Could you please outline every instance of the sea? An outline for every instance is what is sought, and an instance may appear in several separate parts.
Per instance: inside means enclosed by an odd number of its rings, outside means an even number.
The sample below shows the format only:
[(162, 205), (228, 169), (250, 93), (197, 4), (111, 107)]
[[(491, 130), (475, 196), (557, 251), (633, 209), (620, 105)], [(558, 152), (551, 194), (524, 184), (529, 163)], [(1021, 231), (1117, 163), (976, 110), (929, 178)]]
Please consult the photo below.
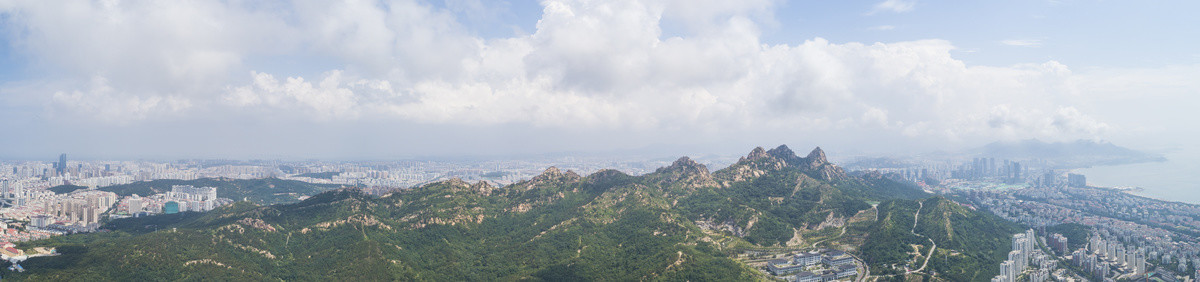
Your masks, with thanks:
[(1141, 187), (1142, 191), (1130, 192), (1136, 195), (1163, 200), (1196, 204), (1200, 204), (1200, 150), (1194, 149), (1178, 149), (1164, 154), (1167, 160), (1162, 162), (1157, 162), (1095, 167), (1075, 170), (1085, 175), (1089, 186), (1112, 187)]

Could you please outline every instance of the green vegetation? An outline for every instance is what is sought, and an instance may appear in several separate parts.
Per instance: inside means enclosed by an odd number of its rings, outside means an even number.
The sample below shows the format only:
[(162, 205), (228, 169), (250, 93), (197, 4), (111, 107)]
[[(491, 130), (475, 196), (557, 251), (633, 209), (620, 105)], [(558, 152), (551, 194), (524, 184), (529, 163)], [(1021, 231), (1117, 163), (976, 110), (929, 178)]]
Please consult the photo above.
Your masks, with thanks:
[[(937, 244), (937, 251), (930, 257), (926, 272), (935, 271), (938, 277), (952, 281), (986, 281), (998, 274), (998, 264), (1007, 258), (1012, 235), (1022, 231), (1016, 225), (990, 214), (971, 210), (941, 197), (934, 197), (920, 201), (894, 200), (879, 204), (880, 220), (873, 226), (868, 239), (861, 248), (861, 254), (872, 267), (872, 272), (882, 274), (902, 274), (902, 270), (890, 267), (892, 265), (919, 267), (928, 251), (932, 246), (930, 240)], [(914, 216), (918, 209), (922, 211), (914, 229)], [(920, 260), (914, 253), (913, 244), (920, 247)], [(912, 232), (923, 235), (929, 239), (918, 236)]]
[(309, 196), (340, 187), (339, 185), (319, 184), (273, 178), (244, 180), (240, 179), (208, 178), (193, 180), (157, 180), (131, 183), (100, 188), (100, 190), (113, 192), (121, 196), (128, 196), (134, 194), (145, 196), (170, 191), (173, 185), (191, 185), (197, 187), (216, 187), (218, 197), (228, 198), (236, 200), (246, 200), (259, 204), (275, 204), (296, 202), (300, 196)]
[(46, 189), (57, 194), (64, 194), (72, 192), (77, 190), (88, 189), (88, 187), (68, 184), (64, 185), (60, 185)]
[(1062, 235), (1067, 238), (1069, 250), (1075, 250), (1085, 246), (1090, 235), (1092, 228), (1088, 226), (1074, 223), (1068, 223), (1066, 224), (1061, 224), (1047, 227), (1046, 230), (1047, 234), (1057, 233)]
[(915, 230), (918, 233), (926, 236), (936, 242), (940, 250), (954, 250), (960, 254), (954, 255), (947, 252), (940, 256), (935, 254), (930, 261), (930, 267), (943, 277), (955, 281), (987, 281), (999, 274), (998, 265), (1006, 259), (1011, 247), (1012, 234), (1024, 231), (1015, 224), (989, 213), (973, 211), (939, 196), (924, 200), (924, 208), (921, 214), (921, 219)]
[[(918, 188), (877, 175), (849, 176), (820, 158), (798, 158), (784, 147), (746, 159), (712, 174), (686, 158), (653, 174), (635, 177), (607, 169), (585, 177), (551, 168), (531, 180), (500, 188), (453, 179), (375, 198), (352, 189), (335, 189), (295, 203), (266, 205), (261, 203), (288, 202), (274, 195), (320, 191), (331, 187), (274, 180), (235, 180), (157, 181), (105, 188), (121, 194), (162, 192), (174, 185), (216, 186), (221, 197), (253, 199), (205, 213), (188, 213), (112, 220), (103, 227), (110, 232), (61, 236), (20, 245), (58, 247), (65, 255), (28, 260), (25, 273), (4, 273), (5, 278), (36, 280), (424, 280), (436, 281), (549, 280), (601, 280), (742, 281), (768, 278), (727, 255), (746, 249), (794, 248), (799, 244), (853, 245), (877, 275), (897, 272), (883, 265), (903, 264), (912, 259), (910, 245), (928, 244), (928, 240), (910, 232), (919, 199), (928, 196)], [(988, 262), (998, 250), (986, 249), (1010, 230), (993, 222), (975, 223), (971, 220), (993, 220), (942, 198), (926, 199), (917, 231), (939, 241), (939, 250), (929, 264), (944, 280), (974, 280), (996, 270)], [(958, 259), (984, 270), (969, 272), (938, 260)], [(941, 254), (942, 244), (959, 255)], [(879, 201), (878, 211), (873, 211), (867, 201)], [(858, 219), (839, 228), (849, 217)]]
[(912, 259), (912, 249), (910, 245), (928, 244), (928, 241), (911, 233), (912, 222), (918, 208), (916, 201), (892, 200), (880, 203), (877, 207), (880, 214), (879, 218), (870, 229), (868, 237), (864, 244), (859, 248), (859, 254), (870, 265), (873, 274), (883, 275), (904, 273), (891, 265), (903, 265)]

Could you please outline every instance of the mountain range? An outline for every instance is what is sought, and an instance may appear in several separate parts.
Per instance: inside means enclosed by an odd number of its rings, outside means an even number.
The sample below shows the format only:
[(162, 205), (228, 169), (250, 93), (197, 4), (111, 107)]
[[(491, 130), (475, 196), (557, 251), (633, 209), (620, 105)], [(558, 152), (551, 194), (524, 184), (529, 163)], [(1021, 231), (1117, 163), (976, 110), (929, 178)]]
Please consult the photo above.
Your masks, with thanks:
[[(351, 189), (334, 189), (296, 203), (265, 205), (242, 201), (205, 213), (187, 213), (112, 220), (104, 226), (107, 232), (68, 235), (19, 244), (21, 248), (56, 247), (62, 255), (32, 258), (22, 263), (27, 272), (4, 274), (5, 278), (40, 280), (394, 280), (768, 280), (772, 279), (745, 261), (747, 251), (820, 247), (846, 250), (865, 260), (873, 274), (901, 279), (911, 275), (951, 281), (986, 281), (995, 275), (1017, 227), (990, 214), (969, 209), (950, 200), (928, 194), (916, 186), (876, 172), (851, 173), (827, 161), (820, 147), (801, 158), (785, 145), (772, 149), (757, 148), (728, 167), (713, 171), (685, 156), (650, 174), (635, 176), (607, 169), (585, 176), (551, 167), (532, 179), (501, 187), (452, 179), (376, 197)], [(904, 266), (914, 268), (927, 264), (924, 271), (905, 273)]]
[(1074, 168), (1101, 165), (1112, 165), (1158, 161), (1165, 161), (1163, 156), (1144, 152), (1116, 145), (1109, 142), (1089, 140), (1078, 140), (1071, 142), (1046, 142), (1034, 139), (1013, 142), (994, 142), (971, 151), (978, 156), (1006, 159), (1040, 159), (1050, 161), (1063, 168)]

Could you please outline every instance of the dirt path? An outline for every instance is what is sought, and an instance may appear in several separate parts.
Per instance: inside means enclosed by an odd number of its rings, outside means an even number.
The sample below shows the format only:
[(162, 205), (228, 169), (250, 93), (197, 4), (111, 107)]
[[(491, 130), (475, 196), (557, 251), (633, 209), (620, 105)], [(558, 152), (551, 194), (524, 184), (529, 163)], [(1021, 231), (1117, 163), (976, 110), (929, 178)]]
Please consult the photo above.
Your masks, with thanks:
[(928, 240), (932, 243), (932, 247), (929, 252), (925, 257), (925, 260), (919, 269), (907, 271), (906, 273), (922, 272), (926, 267), (932, 255), (936, 250), (937, 246), (935, 242), (931, 239), (923, 235), (919, 234), (915, 232), (915, 227), (918, 225), (920, 213), (923, 208), (923, 202), (918, 200), (919, 208), (915, 214), (914, 223), (912, 229), (909, 231), (915, 235), (919, 236)]

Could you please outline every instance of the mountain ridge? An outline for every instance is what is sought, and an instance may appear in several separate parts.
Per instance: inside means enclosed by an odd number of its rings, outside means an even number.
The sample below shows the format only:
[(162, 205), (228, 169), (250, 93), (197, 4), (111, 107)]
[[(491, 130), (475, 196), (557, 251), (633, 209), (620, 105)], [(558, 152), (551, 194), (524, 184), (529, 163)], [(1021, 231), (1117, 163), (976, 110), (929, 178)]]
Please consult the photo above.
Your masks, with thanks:
[[(244, 280), (329, 278), (351, 280), (769, 280), (763, 274), (730, 257), (746, 249), (784, 247), (819, 243), (815, 237), (833, 228), (848, 228), (849, 219), (874, 210), (867, 200), (912, 201), (930, 196), (918, 188), (875, 174), (847, 174), (826, 160), (818, 147), (802, 159), (784, 145), (769, 151), (758, 147), (738, 163), (714, 172), (686, 157), (652, 173), (636, 176), (605, 169), (585, 176), (552, 167), (532, 179), (501, 187), (452, 179), (375, 197), (350, 189), (338, 189), (318, 194), (298, 203), (262, 206), (242, 202), (213, 212), (114, 220), (104, 227), (112, 232), (63, 236), (37, 242), (22, 243), (22, 247), (37, 245), (83, 249), (60, 257), (34, 258), (23, 264), (30, 272), (5, 274), (17, 279), (109, 279), (120, 280), (205, 278)], [(844, 238), (848, 244), (877, 237), (867, 227), (858, 227)], [(847, 250), (865, 254), (872, 251), (851, 246)], [(876, 224), (859, 220), (855, 227)]]

